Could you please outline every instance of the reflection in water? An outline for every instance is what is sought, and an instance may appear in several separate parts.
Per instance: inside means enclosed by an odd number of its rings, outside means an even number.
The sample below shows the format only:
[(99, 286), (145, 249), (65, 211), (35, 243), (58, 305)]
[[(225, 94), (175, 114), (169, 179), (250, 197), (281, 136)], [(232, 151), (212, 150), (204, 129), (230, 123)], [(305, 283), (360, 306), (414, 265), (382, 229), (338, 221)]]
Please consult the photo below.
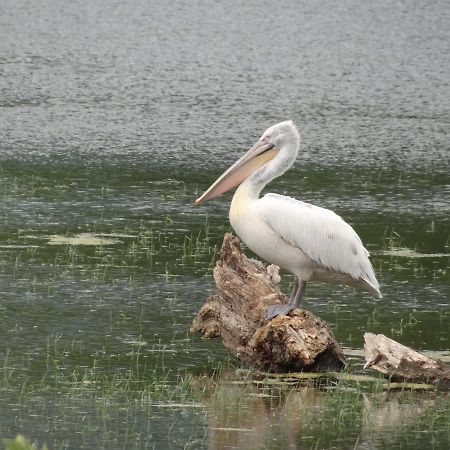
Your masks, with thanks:
[(247, 380), (238, 382), (239, 375), (230, 372), (216, 383), (204, 376), (192, 382), (202, 391), (202, 397), (209, 410), (209, 449), (224, 449), (233, 448), (243, 450), (271, 448), (287, 448), (291, 449), (312, 448), (329, 448), (339, 443), (344, 448), (388, 448), (390, 444), (399, 443), (408, 432), (414, 433), (414, 429), (426, 415), (434, 407), (438, 404), (446, 406), (450, 400), (448, 396), (437, 397), (429, 393), (395, 392), (383, 392), (375, 385), (346, 384), (342, 382), (335, 383), (328, 381), (320, 386), (308, 385), (293, 385), (288, 382)]
[(417, 420), (431, 407), (436, 404), (436, 399), (431, 396), (416, 396), (413, 402), (405, 401), (405, 395), (401, 393), (395, 394), (387, 393), (383, 393), (376, 396), (370, 396), (366, 394), (363, 397), (364, 412), (363, 417), (362, 435), (371, 435), (375, 432), (377, 433), (389, 431), (390, 429), (407, 425), (410, 422)]
[(264, 448), (272, 441), (278, 442), (282, 440), (284, 448), (296, 448), (296, 443), (300, 441), (307, 429), (307, 424), (315, 420), (314, 418), (321, 412), (324, 394), (318, 390), (310, 387), (303, 387), (293, 390), (286, 391), (282, 386), (264, 389), (254, 386), (244, 388), (227, 385), (218, 388), (210, 404), (211, 412), (209, 442), (212, 449), (232, 448), (247, 449)]

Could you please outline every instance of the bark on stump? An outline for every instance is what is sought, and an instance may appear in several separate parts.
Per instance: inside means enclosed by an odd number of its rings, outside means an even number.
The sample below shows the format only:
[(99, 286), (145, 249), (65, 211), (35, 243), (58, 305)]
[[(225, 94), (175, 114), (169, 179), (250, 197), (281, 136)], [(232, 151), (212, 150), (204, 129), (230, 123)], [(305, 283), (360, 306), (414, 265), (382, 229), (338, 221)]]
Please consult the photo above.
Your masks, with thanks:
[(365, 341), (365, 353), (366, 363), (365, 368), (371, 368), (391, 377), (394, 380), (407, 381), (417, 383), (429, 383), (438, 385), (442, 389), (450, 389), (450, 367), (440, 360), (434, 360), (381, 334), (365, 333), (364, 337)]
[(241, 251), (239, 239), (227, 232), (213, 273), (218, 292), (208, 298), (193, 322), (190, 332), (199, 333), (208, 338), (221, 336), (227, 349), (244, 363), (265, 370), (275, 372), (304, 371), (326, 371), (342, 369), (346, 363), (344, 353), (334, 338), (328, 325), (313, 314), (303, 309), (297, 309), (291, 312), (289, 316), (279, 316), (269, 321), (265, 318), (267, 306), (277, 303), (285, 303), (286, 299), (279, 287), (278, 267), (273, 265), (266, 268), (261, 262), (247, 258)]

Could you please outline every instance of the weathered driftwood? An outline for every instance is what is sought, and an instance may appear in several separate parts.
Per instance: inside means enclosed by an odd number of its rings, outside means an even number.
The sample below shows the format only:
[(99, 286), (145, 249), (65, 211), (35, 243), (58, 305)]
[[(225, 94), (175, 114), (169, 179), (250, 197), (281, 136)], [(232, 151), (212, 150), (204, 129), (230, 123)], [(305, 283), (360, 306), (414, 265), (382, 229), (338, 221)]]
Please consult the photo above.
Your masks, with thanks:
[(206, 337), (222, 337), (224, 345), (242, 362), (260, 369), (275, 372), (340, 370), (346, 363), (344, 353), (334, 338), (328, 325), (310, 312), (300, 309), (293, 310), (289, 316), (279, 316), (269, 321), (265, 318), (267, 306), (276, 303), (283, 303), (287, 301), (279, 288), (278, 268), (274, 266), (265, 267), (261, 262), (249, 259), (242, 253), (239, 239), (230, 234), (226, 234), (214, 272), (214, 278), (218, 289), (217, 293), (208, 298), (193, 322), (191, 332), (197, 332)]
[(381, 334), (365, 333), (364, 337), (365, 341), (365, 353), (366, 363), (365, 368), (371, 368), (391, 377), (390, 379), (414, 382), (429, 383), (437, 384), (441, 388), (450, 389), (450, 367), (441, 361), (432, 359), (393, 340)]

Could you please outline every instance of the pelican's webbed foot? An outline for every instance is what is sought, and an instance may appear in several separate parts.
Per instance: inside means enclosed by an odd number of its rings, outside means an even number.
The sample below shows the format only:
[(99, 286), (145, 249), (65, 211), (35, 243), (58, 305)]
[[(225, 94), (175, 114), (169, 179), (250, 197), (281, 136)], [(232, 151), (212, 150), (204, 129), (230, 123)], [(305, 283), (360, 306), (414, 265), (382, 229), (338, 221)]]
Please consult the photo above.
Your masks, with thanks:
[(279, 315), (287, 315), (293, 310), (299, 307), (300, 303), (306, 287), (306, 282), (302, 280), (299, 280), (297, 276), (294, 279), (294, 284), (290, 299), (288, 304), (280, 304), (272, 305), (267, 308), (266, 314), (266, 318), (269, 320)]
[(277, 304), (275, 305), (270, 305), (267, 309), (266, 313), (266, 317), (269, 321), (270, 320), (279, 315), (285, 315), (287, 316), (290, 312), (291, 311), (295, 309), (295, 306), (290, 304)]

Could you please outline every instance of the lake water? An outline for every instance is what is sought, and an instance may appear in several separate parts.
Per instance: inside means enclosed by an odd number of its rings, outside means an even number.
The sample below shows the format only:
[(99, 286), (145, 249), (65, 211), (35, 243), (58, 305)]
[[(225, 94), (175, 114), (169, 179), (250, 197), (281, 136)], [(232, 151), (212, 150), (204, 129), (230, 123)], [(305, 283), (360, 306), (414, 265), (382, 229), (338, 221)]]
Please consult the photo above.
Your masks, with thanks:
[[(450, 347), (450, 5), (445, 1), (376, 2), (234, 1), (44, 1), (4, 0), (0, 18), (0, 359), (3, 375), (0, 400), (0, 437), (12, 438), (20, 434), (53, 448), (405, 448), (450, 447), (448, 397), (394, 396), (385, 401), (355, 393), (346, 405), (319, 389), (305, 388), (269, 394), (254, 386), (245, 389), (223, 382), (211, 397), (196, 387), (221, 367), (230, 365), (234, 378), (237, 365), (218, 342), (193, 338), (188, 331), (192, 319), (214, 287), (211, 273), (224, 233), (230, 229), (227, 217), (231, 193), (197, 208), (192, 202), (273, 123), (292, 118), (303, 136), (299, 159), (289, 172), (269, 186), (269, 191), (286, 194), (334, 210), (352, 224), (371, 253), (384, 298), (377, 302), (358, 290), (326, 285), (309, 285), (304, 306), (330, 322), (337, 338), (344, 347), (363, 348), (363, 332), (383, 333), (419, 350), (449, 351)], [(152, 386), (129, 388), (127, 376), (140, 386), (151, 374), (156, 380)], [(292, 278), (286, 273), (281, 284), (287, 293)], [(335, 418), (344, 410), (349, 412), (341, 422)], [(433, 426), (424, 418), (436, 416)]]

